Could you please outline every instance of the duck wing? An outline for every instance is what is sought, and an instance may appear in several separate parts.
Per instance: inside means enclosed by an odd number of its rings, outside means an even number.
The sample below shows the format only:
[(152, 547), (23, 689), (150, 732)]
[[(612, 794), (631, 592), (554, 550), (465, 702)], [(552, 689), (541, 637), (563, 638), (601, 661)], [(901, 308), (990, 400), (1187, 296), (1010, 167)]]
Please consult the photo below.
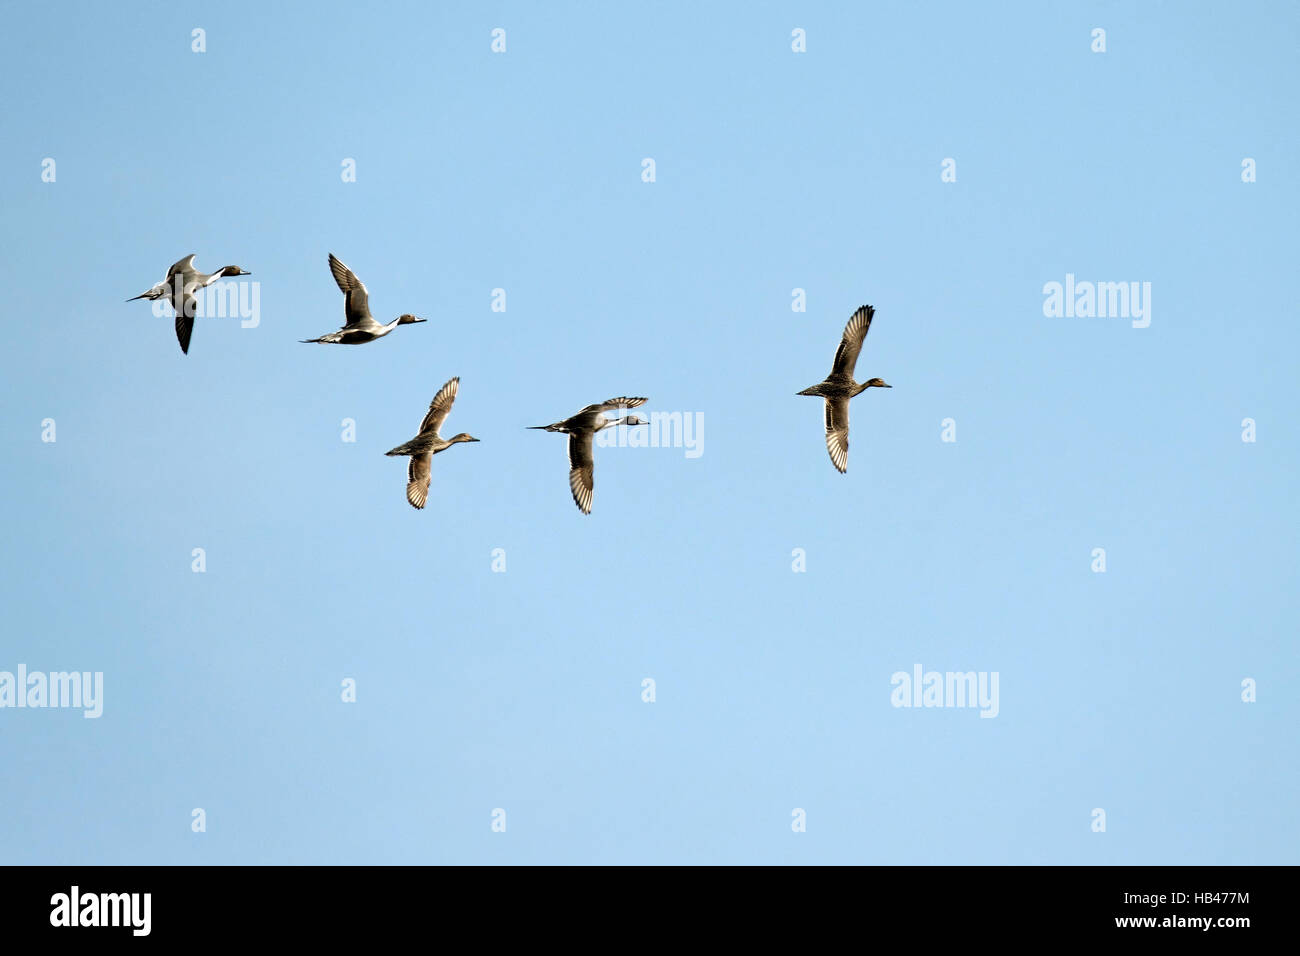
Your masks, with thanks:
[(459, 376), (447, 381), (434, 397), (422, 422), (419, 430), (421, 436), (431, 434), (436, 436), (449, 413), (458, 393)]
[(569, 482), (574, 501), (583, 514), (591, 514), (594, 486), (593, 431), (569, 434), (568, 453), (570, 467)]
[(605, 402), (586, 406), (580, 413), (600, 412), (638, 407), (645, 404), (649, 399), (642, 397), (619, 397), (606, 400)]
[(345, 327), (373, 322), (368, 305), (368, 290), (354, 272), (331, 253), (329, 257), (329, 266), (336, 283), (345, 296), (345, 315), (347, 320)]
[(431, 453), (427, 453), (411, 456), (408, 466), (408, 483), (406, 489), (406, 497), (409, 503), (416, 509), (423, 509), (426, 504), (430, 485)]
[(177, 338), (183, 353), (187, 355), (194, 324), (193, 314), (187, 314), (183, 311), (177, 311), (175, 318), (175, 330)]
[(834, 361), (832, 375), (852, 375), (866, 336), (869, 330), (874, 311), (873, 306), (865, 305), (855, 311), (846, 325)]
[(174, 287), (168, 290), (167, 295), (175, 313), (175, 332), (183, 353), (187, 355), (192, 333), (196, 308), (195, 292), (196, 284), (190, 281), (185, 281), (179, 295)]
[(193, 273), (198, 272), (193, 264), (197, 254), (190, 254), (172, 265), (169, 269), (166, 278), (169, 280), (179, 273)]
[(834, 467), (841, 473), (847, 473), (847, 456), (849, 444), (848, 436), (849, 428), (849, 399), (845, 397), (825, 399), (825, 414), (826, 446)]

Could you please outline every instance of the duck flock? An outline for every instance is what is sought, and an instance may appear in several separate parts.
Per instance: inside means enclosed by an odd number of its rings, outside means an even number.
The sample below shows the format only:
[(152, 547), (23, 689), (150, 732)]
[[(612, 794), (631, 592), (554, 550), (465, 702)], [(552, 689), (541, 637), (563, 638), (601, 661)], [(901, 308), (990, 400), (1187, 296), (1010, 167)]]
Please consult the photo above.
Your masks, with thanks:
[[(849, 400), (872, 387), (893, 388), (878, 377), (857, 384), (853, 372), (876, 310), (864, 304), (852, 314), (842, 333), (830, 374), (821, 382), (795, 394), (824, 398), (825, 442), (832, 464), (841, 473), (847, 473)], [(619, 397), (586, 406), (572, 416), (549, 425), (528, 427), (568, 435), (569, 483), (574, 502), (583, 514), (591, 514), (594, 488), (594, 433), (610, 427), (648, 425), (648, 421), (635, 415), (607, 415), (642, 406), (649, 400), (644, 397)], [(439, 432), (453, 405), (459, 389), (459, 377), (453, 377), (437, 391), (415, 437), (384, 454), (409, 458), (406, 500), (416, 509), (424, 509), (428, 499), (432, 457), (458, 443), (480, 441), (466, 432), (444, 439)], [(428, 321), (406, 312), (384, 325), (370, 314), (368, 289), (348, 266), (331, 253), (328, 258), (330, 271), (345, 299), (345, 324), (339, 329), (302, 343), (360, 345), (382, 338), (399, 326)], [(221, 278), (252, 275), (237, 265), (228, 265), (209, 275), (196, 270), (194, 253), (172, 264), (165, 278), (145, 292), (126, 301), (166, 299), (175, 311), (175, 330), (182, 352), (188, 355), (196, 308), (196, 293)]]

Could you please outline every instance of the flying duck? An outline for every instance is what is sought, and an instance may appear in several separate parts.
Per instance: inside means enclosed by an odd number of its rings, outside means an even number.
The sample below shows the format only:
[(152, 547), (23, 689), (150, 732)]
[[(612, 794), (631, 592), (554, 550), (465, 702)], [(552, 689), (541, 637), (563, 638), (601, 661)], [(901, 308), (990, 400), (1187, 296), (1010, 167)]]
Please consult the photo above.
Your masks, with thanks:
[(825, 436), (828, 453), (835, 468), (843, 474), (847, 471), (849, 416), (849, 400), (870, 387), (893, 388), (879, 378), (873, 378), (861, 384), (854, 382), (853, 372), (874, 314), (874, 307), (865, 304), (855, 311), (846, 325), (836, 353), (832, 370), (825, 380), (795, 394), (825, 398)]
[(193, 328), (196, 303), (194, 293), (223, 277), (231, 277), (252, 274), (237, 266), (228, 265), (212, 274), (199, 273), (193, 264), (197, 254), (192, 254), (173, 264), (168, 271), (166, 278), (152, 287), (147, 292), (125, 301), (134, 301), (142, 298), (152, 300), (167, 298), (175, 312), (175, 330), (182, 352), (187, 354)]
[(345, 296), (345, 308), (346, 324), (339, 330), (313, 339), (299, 340), (306, 343), (343, 344), (363, 344), (371, 342), (386, 335), (399, 325), (419, 323), (427, 321), (410, 314), (403, 314), (386, 325), (378, 323), (371, 314), (368, 304), (368, 290), (355, 274), (334, 255), (329, 254), (329, 267), (338, 286)]
[(529, 426), (529, 428), (568, 434), (569, 482), (574, 502), (583, 514), (590, 514), (592, 508), (594, 460), (593, 453), (593, 437), (595, 432), (617, 425), (645, 425), (650, 423), (635, 416), (611, 418), (605, 417), (604, 412), (639, 407), (649, 400), (643, 397), (619, 397), (588, 406), (569, 418), (546, 426)]
[(458, 392), (459, 377), (454, 377), (443, 386), (434, 397), (422, 422), (417, 436), (409, 441), (386, 452), (387, 456), (410, 456), (406, 496), (409, 503), (416, 509), (424, 509), (427, 500), (430, 483), (430, 469), (432, 456), (460, 442), (476, 442), (480, 440), (466, 433), (460, 433), (449, 439), (442, 438), (438, 432), (450, 412)]

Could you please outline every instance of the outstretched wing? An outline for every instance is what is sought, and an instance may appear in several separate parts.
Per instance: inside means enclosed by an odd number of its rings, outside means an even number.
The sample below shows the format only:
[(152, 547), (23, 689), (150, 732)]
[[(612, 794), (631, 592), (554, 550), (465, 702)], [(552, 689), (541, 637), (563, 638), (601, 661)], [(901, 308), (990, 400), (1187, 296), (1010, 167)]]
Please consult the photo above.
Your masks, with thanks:
[[(194, 292), (198, 286), (191, 281), (184, 281), (181, 288), (177, 288), (177, 283), (173, 282), (171, 286), (165, 293), (175, 312), (175, 331), (183, 352), (187, 354), (191, 338), (196, 310), (196, 300)], [(186, 259), (195, 258), (191, 256)]]
[(440, 429), (453, 405), (458, 392), (459, 377), (457, 376), (446, 382), (433, 399), (420, 427), (420, 435), (432, 434), (437, 435)]
[(408, 469), (408, 484), (406, 490), (406, 496), (409, 503), (416, 509), (423, 509), (427, 501), (430, 479), (431, 453), (425, 453), (421, 455), (415, 455), (410, 458)]
[(581, 412), (599, 412), (639, 407), (649, 400), (643, 397), (619, 397), (607, 400), (603, 402), (585, 407)]
[(847, 374), (851, 376), (853, 372), (874, 314), (874, 308), (869, 305), (864, 305), (854, 312), (846, 326), (835, 357), (832, 374)]
[(196, 254), (190, 254), (172, 265), (169, 269), (167, 275), (167, 280), (179, 273), (190, 272), (196, 271), (193, 264)]
[(847, 465), (849, 418), (849, 398), (826, 398), (825, 405), (826, 446), (834, 467), (841, 473), (846, 473)]
[(343, 263), (331, 253), (329, 257), (329, 266), (336, 283), (345, 296), (345, 307), (346, 325), (355, 325), (372, 317), (368, 306), (368, 291), (359, 278)]
[(569, 434), (568, 451), (570, 468), (569, 481), (571, 490), (575, 503), (584, 514), (591, 514), (594, 485), (593, 431)]
[(177, 338), (183, 353), (187, 354), (192, 334), (194, 323), (191, 310), (177, 310), (175, 318), (175, 330)]

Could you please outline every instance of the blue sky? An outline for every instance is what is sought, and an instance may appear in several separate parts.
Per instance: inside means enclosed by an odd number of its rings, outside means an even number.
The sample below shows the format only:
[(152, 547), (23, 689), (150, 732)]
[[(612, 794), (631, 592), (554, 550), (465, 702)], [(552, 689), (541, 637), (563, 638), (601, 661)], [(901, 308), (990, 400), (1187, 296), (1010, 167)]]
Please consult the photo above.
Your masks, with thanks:
[[(284, 4), (26, 5), (0, 37), (6, 91), (0, 173), (9, 322), (0, 380), (8, 527), (0, 554), (0, 671), (103, 671), (103, 712), (0, 708), (0, 860), (11, 863), (1297, 863), (1297, 578), (1295, 292), (1297, 9), (1291, 4), (966, 4), (344, 5), (301, 13)], [(650, 396), (646, 410), (702, 416), (703, 455), (676, 448), (597, 448), (594, 514), (584, 518), (569, 499), (563, 438), (525, 429), (622, 394)], [(260, 289), (260, 324), (200, 317), (188, 356), (139, 294), (191, 251), (203, 269), (240, 264)], [(893, 384), (854, 399), (848, 475), (827, 460), (819, 401), (794, 395), (826, 374), (845, 320), (863, 302), (878, 310), (856, 373)], [(425, 512), (404, 502), (405, 462), (381, 454), (414, 434), (431, 396), (454, 374), (462, 386), (446, 429), (482, 438), (438, 456)], [(891, 707), (891, 675), (914, 668), (999, 674), (999, 710)], [(325, 264), (333, 251), (364, 279), (381, 322), (408, 311), (430, 319), (364, 347), (299, 345), (342, 324), (342, 301)], [(1043, 316), (1044, 284), (1078, 280), (1151, 283), (1151, 322)]]

